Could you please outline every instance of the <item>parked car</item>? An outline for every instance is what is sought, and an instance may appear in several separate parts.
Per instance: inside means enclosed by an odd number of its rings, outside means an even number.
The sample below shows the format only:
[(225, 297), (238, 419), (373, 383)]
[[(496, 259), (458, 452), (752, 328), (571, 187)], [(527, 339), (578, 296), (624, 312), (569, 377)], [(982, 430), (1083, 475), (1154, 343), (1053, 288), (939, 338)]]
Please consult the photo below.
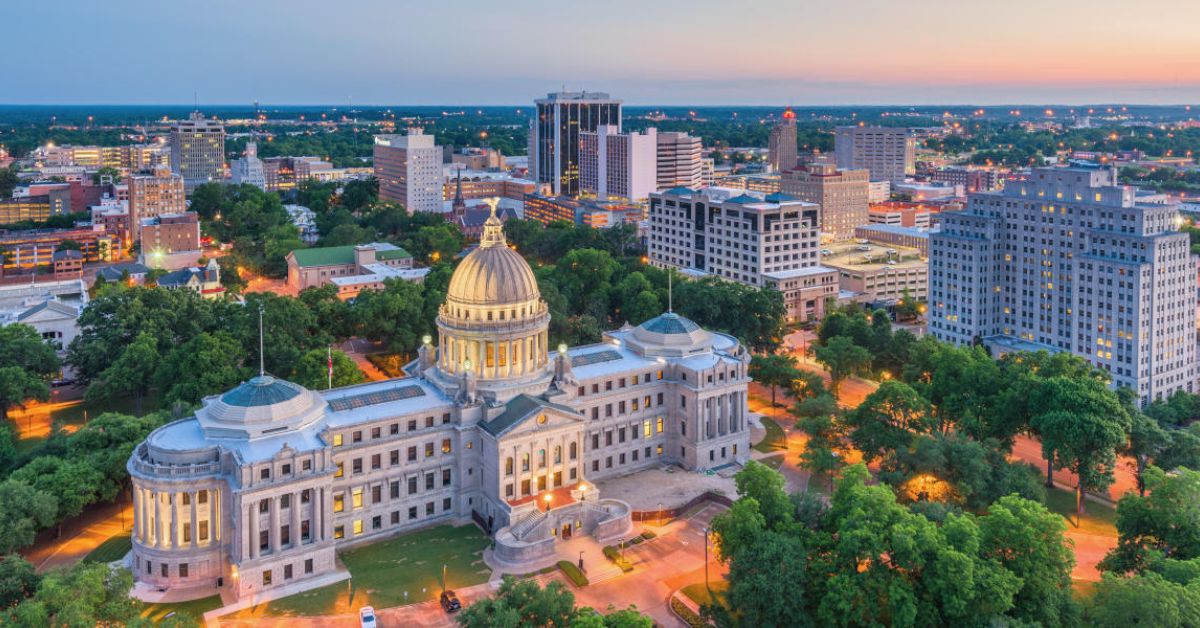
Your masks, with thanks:
[(461, 610), (461, 604), (456, 594), (453, 590), (446, 590), (441, 593), (440, 599), (440, 603), (445, 612), (450, 613), (454, 613)]
[(360, 628), (377, 628), (377, 621), (374, 609), (371, 606), (361, 607), (359, 612), (360, 618)]

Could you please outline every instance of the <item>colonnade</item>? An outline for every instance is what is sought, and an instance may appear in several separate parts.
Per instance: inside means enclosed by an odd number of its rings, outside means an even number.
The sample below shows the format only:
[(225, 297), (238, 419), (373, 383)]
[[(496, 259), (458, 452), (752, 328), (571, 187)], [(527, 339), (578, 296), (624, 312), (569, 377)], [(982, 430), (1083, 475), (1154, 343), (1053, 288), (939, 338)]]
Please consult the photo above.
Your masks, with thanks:
[(440, 362), (443, 370), (452, 373), (459, 373), (466, 361), (470, 359), (472, 371), (481, 379), (497, 379), (522, 376), (535, 373), (547, 363), (548, 331), (544, 330), (524, 337), (505, 340), (478, 340), (471, 338), (459, 338), (442, 332), (440, 340)]
[[(302, 543), (309, 543), (326, 540), (330, 533), (325, 524), (328, 513), (332, 512), (332, 492), (324, 487), (307, 489), (310, 495), (309, 508), (310, 516), (304, 520), (309, 522), (309, 535), (307, 539), (302, 538), (302, 512), (306, 504), (302, 502), (303, 489), (259, 498), (247, 497), (240, 504), (241, 518), (247, 532), (240, 535), (240, 556), (244, 559), (253, 559), (265, 554), (274, 554), (285, 548), (297, 547)], [(261, 542), (262, 504), (267, 503), (267, 543), (264, 549)], [(286, 510), (288, 537), (285, 542), (281, 533)], [(283, 507), (284, 496), (288, 497), (288, 507)]]
[(745, 405), (744, 392), (731, 392), (710, 397), (700, 402), (700, 410), (697, 414), (697, 443), (740, 431), (744, 428), (745, 414), (744, 409)]
[[(220, 489), (206, 489), (190, 491), (160, 490), (134, 486), (134, 536), (142, 546), (164, 549), (195, 548), (220, 541)], [(204, 539), (200, 539), (202, 524), (206, 524)]]

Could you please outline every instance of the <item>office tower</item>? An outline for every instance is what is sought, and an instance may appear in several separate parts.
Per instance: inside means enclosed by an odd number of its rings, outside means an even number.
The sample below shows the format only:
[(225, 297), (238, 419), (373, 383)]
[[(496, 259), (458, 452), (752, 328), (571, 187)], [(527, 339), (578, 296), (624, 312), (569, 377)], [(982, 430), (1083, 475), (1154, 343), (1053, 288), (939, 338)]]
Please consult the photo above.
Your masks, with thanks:
[(265, 190), (267, 185), (263, 161), (257, 157), (257, 146), (255, 142), (248, 142), (245, 147), (244, 156), (234, 161), (231, 165), (231, 176), (233, 184), (250, 184)]
[(1117, 184), (1116, 169), (1078, 161), (1067, 167), (1035, 168), (1027, 180), (1009, 182), (1004, 190), (971, 194), (965, 210), (941, 213), (942, 230), (930, 234), (930, 303), (929, 332), (943, 340), (964, 344), (981, 340), (996, 350), (1035, 349), (1073, 352), (1111, 374), (1113, 385), (1132, 388), (1143, 402), (1164, 398), (1179, 390), (1194, 391), (1196, 375), (1196, 260), (1189, 252), (1189, 237), (1176, 229), (1176, 211), (1167, 205), (1139, 203), (1136, 188)]
[(580, 133), (579, 151), (580, 157), (580, 187), (582, 193), (593, 194), (600, 200), (611, 198), (634, 200), (642, 200), (657, 189), (657, 157), (658, 149), (656, 128), (649, 128), (643, 133), (620, 133), (616, 125), (599, 125), (595, 131)]
[(902, 182), (909, 175), (915, 173), (915, 154), (916, 142), (907, 128), (895, 127), (842, 126), (835, 130), (835, 154), (838, 167), (848, 169), (868, 169), (872, 181), (886, 180), (893, 182)]
[(594, 132), (599, 125), (614, 125), (620, 133), (622, 101), (611, 99), (608, 94), (595, 92), (561, 92), (548, 94), (546, 98), (535, 100), (537, 114), (531, 122), (531, 149), (529, 161), (532, 178), (538, 182), (551, 184), (553, 195), (577, 196), (580, 192), (580, 169), (579, 160), (580, 132)]
[(171, 170), (183, 178), (185, 190), (189, 193), (203, 183), (223, 179), (225, 160), (224, 148), (225, 132), (223, 125), (218, 121), (206, 119), (200, 112), (193, 112), (188, 120), (175, 123), (170, 130), (169, 137)]
[(932, 182), (961, 187), (965, 192), (970, 193), (996, 190), (1003, 186), (1002, 174), (993, 168), (980, 168), (957, 166), (949, 166), (935, 170), (932, 174)]
[(819, 206), (781, 194), (764, 194), (735, 189), (712, 187), (699, 190), (677, 188), (650, 195), (648, 254), (653, 266), (681, 268), (693, 276), (709, 274), (756, 287), (772, 286), (783, 294), (789, 320), (800, 321), (822, 318), (828, 301), (836, 298), (838, 291), (837, 271), (821, 265), (819, 255)]
[(816, 162), (782, 173), (780, 184), (781, 192), (804, 201), (820, 205), (821, 231), (836, 240), (853, 238), (855, 227), (869, 222), (869, 206), (868, 202), (869, 178), (867, 170), (839, 170), (834, 164), (826, 162)]
[(436, 145), (434, 136), (425, 134), (421, 128), (412, 128), (407, 135), (375, 135), (374, 158), (375, 175), (379, 183), (379, 199), (396, 202), (412, 212), (420, 211), (441, 213), (443, 209), (442, 168), (443, 149)]
[(657, 189), (661, 190), (679, 187), (698, 189), (704, 185), (703, 176), (704, 169), (701, 140), (684, 132), (660, 132), (657, 136), (658, 155), (657, 160)]
[(798, 158), (796, 121), (794, 113), (789, 106), (783, 113), (780, 120), (772, 128), (769, 137), (768, 159), (770, 168), (776, 172), (785, 172), (796, 167)]
[(135, 239), (140, 239), (140, 226), (143, 219), (156, 217), (165, 214), (177, 214), (185, 212), (187, 208), (185, 200), (185, 179), (161, 167), (152, 175), (135, 175), (127, 178), (130, 232)]

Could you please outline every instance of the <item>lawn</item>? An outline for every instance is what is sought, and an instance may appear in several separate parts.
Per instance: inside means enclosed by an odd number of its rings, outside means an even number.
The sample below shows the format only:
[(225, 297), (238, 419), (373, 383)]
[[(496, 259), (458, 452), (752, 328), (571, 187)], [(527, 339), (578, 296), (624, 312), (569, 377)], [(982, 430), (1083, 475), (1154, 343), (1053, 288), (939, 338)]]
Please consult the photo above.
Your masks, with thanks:
[(785, 460), (785, 456), (781, 454), (758, 459), (759, 462), (777, 471), (783, 464)]
[(787, 449), (787, 438), (783, 428), (779, 426), (777, 422), (770, 418), (763, 416), (761, 420), (766, 432), (765, 437), (757, 443), (753, 445), (753, 448), (764, 453), (769, 453)]
[(82, 560), (92, 562), (108, 563), (120, 560), (131, 550), (131, 538), (129, 534), (124, 534), (109, 538), (90, 553)]
[(145, 604), (141, 616), (157, 623), (170, 613), (186, 613), (196, 620), (198, 625), (202, 625), (203, 613), (218, 608), (222, 605), (220, 596), (215, 595), (210, 597), (185, 602)]
[(1068, 529), (1091, 534), (1106, 536), (1116, 536), (1117, 532), (1115, 527), (1116, 513), (1114, 508), (1090, 500), (1085, 502), (1085, 515), (1076, 527), (1075, 498), (1074, 492), (1055, 488), (1047, 490), (1046, 505), (1048, 509), (1061, 515), (1067, 520)]
[(446, 565), (447, 587), (451, 589), (462, 588), (486, 582), (491, 572), (483, 561), (482, 555), (490, 540), (474, 525), (455, 527), (444, 525), (345, 551), (338, 556), (352, 574), (351, 580), (269, 602), (241, 612), (233, 616), (237, 618), (272, 616), (305, 616), (350, 613), (365, 605), (384, 608), (436, 599), (441, 590), (442, 564)]
[(728, 583), (724, 581), (712, 581), (707, 588), (703, 582), (689, 585), (682, 588), (681, 592), (701, 607), (715, 603), (721, 606), (727, 606), (725, 598), (728, 588)]

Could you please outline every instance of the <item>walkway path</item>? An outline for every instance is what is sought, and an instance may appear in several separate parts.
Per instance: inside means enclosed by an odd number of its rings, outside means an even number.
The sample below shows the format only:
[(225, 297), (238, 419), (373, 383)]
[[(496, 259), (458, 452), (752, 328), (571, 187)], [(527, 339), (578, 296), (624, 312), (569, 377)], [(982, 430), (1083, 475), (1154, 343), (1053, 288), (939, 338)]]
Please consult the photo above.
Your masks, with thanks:
[(64, 523), (61, 537), (54, 537), (54, 528), (41, 533), (34, 545), (20, 552), (41, 572), (54, 567), (62, 567), (74, 565), (109, 538), (131, 531), (132, 520), (132, 505), (125, 499), (120, 503), (109, 503), (90, 506), (81, 516)]

